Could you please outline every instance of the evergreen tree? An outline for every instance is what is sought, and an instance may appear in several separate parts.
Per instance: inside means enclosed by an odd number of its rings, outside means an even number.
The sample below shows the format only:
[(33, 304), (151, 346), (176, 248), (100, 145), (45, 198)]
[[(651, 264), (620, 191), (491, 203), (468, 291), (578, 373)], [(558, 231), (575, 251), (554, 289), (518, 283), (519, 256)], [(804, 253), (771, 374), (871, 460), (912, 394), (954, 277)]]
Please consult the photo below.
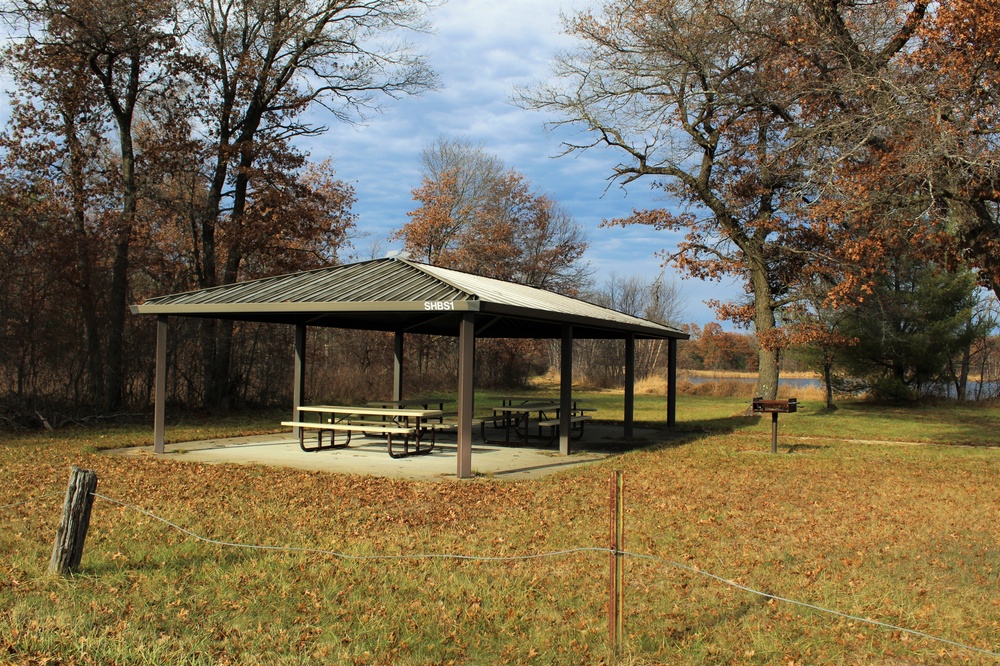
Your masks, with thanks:
[(947, 271), (938, 266), (917, 263), (904, 258), (889, 266), (885, 274), (875, 281), (873, 292), (856, 305), (841, 325), (841, 332), (857, 343), (843, 350), (841, 355), (844, 371), (857, 381), (856, 388), (864, 388), (880, 398), (907, 399), (919, 397), (927, 385), (940, 380), (946, 375), (950, 359), (970, 345), (975, 334), (968, 326), (975, 301), (975, 276), (967, 270)]

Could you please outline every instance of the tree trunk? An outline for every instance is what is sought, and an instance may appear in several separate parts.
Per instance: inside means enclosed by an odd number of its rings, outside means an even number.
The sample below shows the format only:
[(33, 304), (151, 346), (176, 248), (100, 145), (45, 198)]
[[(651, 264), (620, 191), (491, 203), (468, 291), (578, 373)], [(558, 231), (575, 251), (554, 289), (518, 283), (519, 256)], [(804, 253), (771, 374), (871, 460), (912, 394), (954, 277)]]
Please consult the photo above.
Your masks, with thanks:
[[(228, 171), (228, 161), (226, 149), (219, 147), (210, 187), (205, 206), (201, 214), (200, 227), (192, 230), (192, 246), (196, 249), (200, 246), (200, 261), (198, 268), (199, 286), (204, 289), (219, 285), (218, 263), (218, 246), (216, 242), (216, 234), (221, 212), (221, 204)], [(202, 404), (208, 406), (220, 404), (225, 389), (220, 386), (219, 373), (228, 374), (228, 367), (223, 372), (219, 367), (219, 320), (209, 320), (202, 322), (201, 329), (202, 357)], [(229, 134), (227, 129), (223, 127), (223, 133), (219, 140), (221, 144), (228, 148)]]
[(234, 330), (234, 322), (230, 320), (223, 320), (218, 323), (216, 338), (214, 375), (211, 382), (215, 393), (209, 398), (209, 404), (227, 409), (231, 406), (234, 398), (232, 376), (232, 353)]
[[(249, 122), (239, 141), (241, 154), (240, 168), (236, 175), (233, 193), (233, 204), (229, 220), (229, 245), (222, 271), (221, 284), (226, 285), (236, 283), (243, 257), (241, 245), (241, 230), (246, 209), (249, 186), (249, 174), (254, 162), (252, 142), (253, 134), (259, 124), (259, 115), (247, 115), (255, 121)], [(221, 320), (214, 328), (214, 337), (205, 359), (206, 405), (228, 407), (234, 398), (231, 374), (234, 323), (229, 320)], [(217, 249), (213, 247), (211, 258), (213, 269), (216, 265)], [(206, 249), (206, 263), (210, 258)]]
[[(232, 354), (235, 326), (233, 320), (220, 320), (215, 328), (213, 364), (208, 379), (210, 392), (206, 397), (206, 404), (224, 408), (230, 407), (235, 396), (232, 374)], [(238, 247), (238, 240), (234, 240), (227, 255), (223, 271), (222, 284), (234, 284), (238, 277), (242, 256)], [(238, 220), (233, 220), (234, 226), (239, 224)]]
[(768, 283), (766, 268), (751, 268), (751, 277), (754, 288), (754, 321), (758, 344), (758, 381), (756, 389), (756, 396), (772, 400), (777, 398), (778, 388), (780, 351), (772, 345), (777, 327), (774, 306)]
[[(123, 400), (125, 379), (125, 348), (124, 339), (125, 319), (127, 309), (129, 254), (131, 224), (123, 220), (118, 235), (112, 267), (111, 283), (109, 291), (109, 330), (106, 359), (107, 375), (103, 405), (105, 409), (114, 410), (119, 408)], [(122, 217), (126, 218), (129, 212), (123, 211)]]
[(833, 400), (832, 377), (832, 362), (825, 362), (823, 368), (823, 378), (825, 387), (826, 399), (826, 407), (829, 411), (837, 408)]
[(140, 56), (134, 55), (130, 58), (127, 79), (127, 89), (121, 101), (114, 92), (114, 77), (100, 71), (96, 72), (101, 79), (117, 125), (122, 166), (122, 208), (114, 235), (115, 242), (109, 293), (108, 317), (109, 325), (108, 343), (106, 349), (106, 362), (107, 370), (104, 403), (104, 408), (113, 410), (120, 407), (124, 398), (125, 376), (125, 320), (128, 309), (129, 259), (130, 242), (137, 211), (138, 197), (135, 152), (132, 130), (132, 121), (140, 83)]
[(202, 390), (201, 403), (206, 406), (211, 404), (212, 398), (216, 393), (216, 388), (214, 383), (216, 360), (216, 337), (219, 320), (213, 319), (206, 319), (200, 323), (200, 332), (202, 359)]
[(67, 110), (63, 116), (63, 132), (69, 152), (68, 165), (68, 177), (72, 199), (73, 214), (72, 219), (77, 276), (74, 282), (79, 294), (79, 302), (84, 329), (87, 376), (87, 401), (91, 404), (101, 404), (105, 395), (104, 383), (105, 361), (102, 352), (101, 316), (98, 311), (99, 303), (98, 291), (95, 287), (95, 268), (93, 240), (87, 228), (86, 213), (88, 203), (85, 185), (86, 160), (80, 137), (75, 114)]
[(94, 404), (101, 400), (104, 393), (104, 369), (101, 346), (102, 340), (96, 305), (90, 297), (91, 293), (89, 289), (82, 294), (81, 303), (83, 311), (82, 315), (85, 331), (88, 368), (88, 378), (87, 389), (89, 394), (87, 399)]
[(957, 386), (957, 399), (960, 401), (966, 401), (968, 380), (971, 366), (971, 348), (972, 344), (970, 340), (969, 344), (964, 347)]

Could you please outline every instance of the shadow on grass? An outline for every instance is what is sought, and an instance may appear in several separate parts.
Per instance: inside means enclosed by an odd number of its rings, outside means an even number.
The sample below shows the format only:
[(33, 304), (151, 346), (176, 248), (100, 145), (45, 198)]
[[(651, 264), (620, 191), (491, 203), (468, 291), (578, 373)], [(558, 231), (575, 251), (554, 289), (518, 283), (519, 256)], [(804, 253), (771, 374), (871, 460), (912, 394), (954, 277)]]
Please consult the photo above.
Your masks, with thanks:
[(727, 417), (715, 417), (701, 420), (685, 421), (670, 428), (661, 422), (636, 421), (634, 425), (637, 435), (631, 440), (625, 440), (623, 432), (624, 424), (619, 421), (594, 421), (594, 427), (617, 431), (617, 436), (608, 436), (598, 439), (584, 437), (581, 441), (571, 443), (571, 449), (575, 452), (612, 454), (644, 449), (673, 448), (693, 443), (704, 438), (728, 434), (755, 426), (760, 420), (760, 416), (739, 414)]
[(740, 602), (732, 606), (730, 610), (716, 613), (705, 613), (698, 616), (685, 616), (682, 628), (671, 628), (667, 630), (666, 635), (670, 640), (678, 644), (683, 644), (694, 636), (707, 634), (712, 631), (739, 621), (752, 614), (756, 613), (767, 604), (768, 599), (764, 597), (757, 597), (750, 600)]
[[(787, 453), (805, 452), (809, 452), (827, 449), (831, 447), (827, 445), (797, 444), (794, 444), (788, 447)], [(781, 445), (779, 441), (779, 450)]]

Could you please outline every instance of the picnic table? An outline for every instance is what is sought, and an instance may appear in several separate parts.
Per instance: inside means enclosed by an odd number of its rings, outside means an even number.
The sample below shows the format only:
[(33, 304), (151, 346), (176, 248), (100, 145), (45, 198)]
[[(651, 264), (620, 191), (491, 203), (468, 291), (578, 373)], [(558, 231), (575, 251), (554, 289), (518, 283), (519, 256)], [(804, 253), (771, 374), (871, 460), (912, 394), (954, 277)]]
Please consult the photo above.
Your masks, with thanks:
[(386, 409), (399, 408), (403, 408), (440, 409), (442, 412), (441, 416), (436, 419), (438, 423), (443, 423), (444, 417), (457, 415), (457, 411), (445, 411), (445, 404), (453, 402), (451, 398), (433, 397), (418, 397), (409, 399), (393, 400), (377, 400), (367, 402), (368, 406)]
[[(530, 438), (538, 438), (551, 443), (557, 438), (561, 421), (561, 403), (554, 399), (537, 399), (518, 402), (518, 399), (502, 399), (500, 405), (492, 407), (493, 416), (482, 417), (479, 421), (484, 442), (494, 444), (510, 444), (513, 436), (522, 444), (527, 444)], [(574, 439), (582, 438), (584, 423), (593, 417), (585, 413), (596, 409), (581, 404), (574, 400), (571, 405), (570, 426), (570, 436)], [(491, 439), (487, 436), (487, 425), (505, 431), (503, 440)], [(535, 432), (531, 433), (534, 426)]]
[(452, 402), (450, 398), (432, 397), (418, 397), (409, 399), (395, 400), (376, 400), (367, 402), (368, 406), (386, 408), (399, 408), (420, 407), (424, 409), (430, 409), (432, 405), (437, 405), (437, 408), (443, 410), (446, 403)]
[[(411, 454), (410, 439), (414, 442), (413, 454), (427, 454), (433, 449), (435, 442), (435, 429), (428, 424), (428, 419), (439, 419), (443, 414), (442, 409), (414, 409), (397, 407), (316, 405), (299, 407), (297, 421), (282, 421), (281, 425), (299, 429), (299, 444), (302, 451), (311, 452), (334, 448), (342, 448), (349, 445), (352, 434), (359, 433), (363, 435), (385, 435), (389, 455), (393, 458), (401, 458)], [(315, 447), (306, 447), (305, 442), (305, 430), (315, 430), (317, 434), (317, 443)], [(397, 453), (393, 448), (393, 436), (403, 437), (403, 453)], [(323, 445), (323, 432), (330, 432), (330, 444)], [(431, 434), (429, 447), (422, 441), (428, 432)], [(311, 413), (318, 418), (314, 421), (306, 420)], [(341, 441), (336, 440), (339, 432), (345, 438)]]

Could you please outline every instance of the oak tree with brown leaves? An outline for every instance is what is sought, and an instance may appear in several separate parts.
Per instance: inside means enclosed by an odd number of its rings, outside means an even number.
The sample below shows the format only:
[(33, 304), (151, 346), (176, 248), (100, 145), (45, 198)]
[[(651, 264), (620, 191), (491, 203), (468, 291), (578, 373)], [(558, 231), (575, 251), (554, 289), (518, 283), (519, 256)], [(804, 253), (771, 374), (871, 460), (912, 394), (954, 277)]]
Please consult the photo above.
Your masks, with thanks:
[[(535, 192), (524, 175), (507, 167), (496, 157), (469, 141), (442, 138), (423, 151), (423, 183), (412, 192), (419, 207), (408, 213), (410, 221), (394, 234), (414, 258), (437, 265), (572, 295), (578, 294), (586, 285), (589, 270), (582, 260), (587, 244), (582, 228), (555, 202), (545, 194)], [(528, 377), (545, 369), (543, 347), (537, 340), (486, 340), (477, 347), (477, 382), (482, 386), (513, 387), (526, 383)]]
[(139, 201), (140, 178), (134, 134), (138, 111), (145, 102), (170, 91), (169, 54), (174, 50), (178, 36), (175, 8), (171, 0), (147, 0), (137, 3), (114, 0), (99, 3), (88, 0), (13, 0), (5, 8), (5, 14), (14, 19), (24, 43), (20, 62), (30, 67), (32, 62), (51, 68), (57, 63), (75, 73), (86, 71), (100, 93), (103, 110), (113, 121), (120, 163), (119, 212), (115, 219), (107, 220), (113, 239), (110, 273), (107, 341), (103, 358), (106, 374), (101, 402), (105, 408), (118, 408), (122, 403), (125, 380), (125, 321), (129, 296), (129, 257)]
[[(3, 63), (17, 81), (19, 98), (0, 154), (11, 201), (5, 238), (30, 239), (40, 284), (58, 280), (76, 296), (67, 300), (84, 310), (86, 372), (77, 370), (73, 362), (49, 364), (49, 377), (60, 377), (40, 392), (108, 410), (125, 400), (142, 401), (149, 376), (129, 342), (149, 332), (124, 317), (127, 305), (151, 293), (185, 290), (335, 261), (354, 226), (352, 188), (337, 179), (330, 164), (312, 165), (292, 140), (324, 131), (303, 121), (305, 110), (321, 104), (341, 120), (356, 120), (388, 99), (421, 92), (436, 83), (422, 57), (403, 41), (389, 42), (386, 37), (424, 28), (424, 0), (378, 0), (354, 3), (304, 0), (271, 1), (95, 3), (89, 0), (5, 0), (1, 13), (14, 24), (18, 34)], [(209, 325), (201, 334), (202, 368), (180, 371), (186, 385), (202, 384), (197, 401), (227, 403), (237, 389), (233, 381), (234, 327)], [(36, 319), (43, 310), (42, 338), (58, 339), (47, 309), (35, 307)], [(12, 242), (4, 246), (5, 258), (24, 253)]]
[[(341, 120), (350, 121), (368, 109), (377, 108), (383, 98), (417, 94), (434, 86), (437, 80), (422, 56), (404, 41), (390, 42), (384, 40), (396, 33), (424, 29), (425, 0), (285, 0), (277, 3), (253, 0), (199, 0), (191, 5), (197, 57), (201, 59), (200, 85), (194, 101), (198, 116), (209, 131), (201, 149), (207, 188), (197, 220), (191, 227), (191, 244), (196, 260), (199, 287), (229, 284), (244, 276), (244, 262), (253, 250), (259, 227), (271, 218), (260, 213), (266, 198), (279, 193), (268, 175), (300, 167), (303, 161), (288, 147), (291, 138), (318, 135), (323, 129), (304, 122), (303, 113), (314, 104), (324, 107)], [(207, 399), (226, 402), (231, 391), (230, 370), (232, 323), (208, 321), (202, 336)], [(282, 159), (292, 163), (273, 168)]]
[(698, 278), (736, 276), (749, 294), (747, 302), (715, 304), (720, 316), (754, 327), (759, 343), (758, 395), (776, 397), (779, 353), (788, 341), (779, 321), (782, 309), (802, 299), (818, 276), (844, 275), (842, 247), (854, 252), (854, 259), (867, 259), (891, 245), (857, 233), (858, 223), (841, 204), (840, 215), (816, 205), (835, 172), (853, 158), (845, 148), (853, 131), (872, 138), (871, 109), (887, 109), (886, 95), (869, 93), (873, 81), (890, 81), (927, 15), (927, 3), (813, 1), (809, 2), (677, 2), (673, 0), (608, 1), (599, 13), (584, 10), (567, 21), (568, 32), (578, 39), (578, 48), (556, 57), (555, 82), (521, 94), (523, 105), (560, 112), (563, 124), (583, 127), (593, 140), (568, 146), (569, 151), (606, 147), (621, 157), (611, 176), (625, 185), (641, 178), (653, 181), (674, 203), (669, 209), (639, 211), (612, 224), (648, 224), (658, 229), (684, 232), (684, 240), (665, 258)]
[(409, 213), (410, 221), (394, 234), (413, 256), (429, 263), (568, 294), (580, 293), (589, 272), (582, 260), (587, 244), (582, 228), (555, 202), (545, 194), (536, 193), (525, 176), (513, 169), (507, 169), (500, 160), (469, 142), (442, 139), (424, 152), (423, 185), (413, 190), (413, 198), (421, 205)]
[[(930, 238), (928, 259), (945, 266), (961, 260), (976, 271), (982, 284), (996, 292), (1000, 289), (1000, 229), (998, 218), (1000, 163), (997, 159), (1000, 110), (996, 93), (1000, 78), (1000, 8), (994, 3), (972, 0), (943, 3), (916, 2), (909, 6), (886, 2), (838, 9), (847, 18), (829, 22), (824, 51), (801, 52), (802, 73), (817, 82), (813, 105), (815, 121), (811, 145), (816, 162), (826, 165), (815, 191), (817, 217), (853, 220), (852, 254), (862, 268), (884, 261), (895, 237)], [(857, 17), (882, 20), (884, 16), (905, 17), (906, 48), (888, 52), (874, 63), (865, 59)], [(837, 158), (819, 162), (819, 151)], [(869, 238), (859, 237), (858, 230), (864, 230)]]

